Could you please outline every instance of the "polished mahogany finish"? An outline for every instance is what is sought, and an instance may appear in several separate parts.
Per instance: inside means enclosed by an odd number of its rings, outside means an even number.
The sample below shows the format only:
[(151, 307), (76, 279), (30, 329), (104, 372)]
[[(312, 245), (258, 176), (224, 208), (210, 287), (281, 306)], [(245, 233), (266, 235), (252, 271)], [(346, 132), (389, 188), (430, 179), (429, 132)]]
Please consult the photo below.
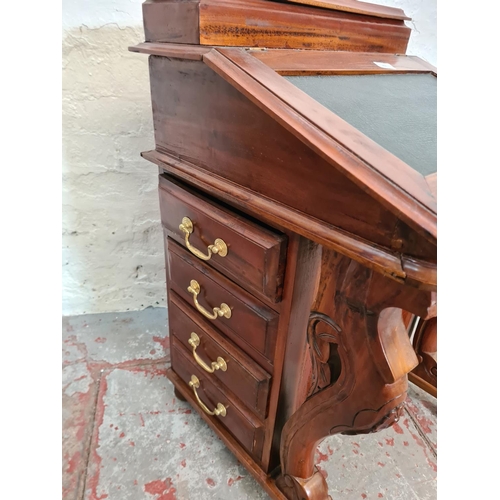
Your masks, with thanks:
[[(193, 312), (197, 312), (199, 316), (204, 317), (199, 308), (211, 312), (216, 307), (226, 303), (232, 312), (230, 317), (219, 316), (210, 320), (215, 327), (236, 343), (250, 356), (265, 365), (268, 371), (272, 371), (272, 364), (278, 324), (278, 314), (246, 291), (231, 282), (226, 278), (203, 262), (199, 261), (171, 239), (168, 243), (168, 277), (170, 286), (182, 299), (191, 304)], [(194, 294), (188, 290), (193, 279), (199, 283), (201, 291), (198, 299), (199, 307), (195, 305)]]
[[(208, 321), (194, 314), (189, 306), (172, 291), (168, 305), (169, 317), (170, 336), (175, 336), (188, 349), (196, 353), (206, 367), (211, 369), (214, 376), (227, 388), (231, 391), (249, 408), (256, 412), (259, 417), (266, 418), (270, 381), (271, 376), (256, 363), (221, 335), (217, 331)], [(218, 367), (214, 370), (212, 366), (221, 356), (226, 366)], [(199, 345), (194, 350), (193, 333), (199, 338)]]
[[(407, 373), (419, 363), (410, 343), (402, 317), (402, 308), (424, 317), (434, 314), (434, 294), (402, 284), (398, 285), (392, 280), (379, 274), (340, 254), (320, 248), (317, 263), (319, 282), (311, 297), (312, 301), (306, 329), (302, 331), (302, 339), (309, 345), (307, 350), (300, 349), (296, 355), (300, 360), (298, 369), (288, 366), (286, 383), (297, 396), (293, 404), (286, 408), (280, 443), (281, 466), (282, 474), (277, 483), (289, 498), (328, 498), (326, 482), (314, 465), (314, 452), (317, 445), (327, 434), (359, 434), (373, 432), (392, 425), (400, 416), (406, 395)], [(293, 344), (287, 346), (287, 352), (298, 348), (295, 338)]]
[(319, 8), (311, 2), (311, 5), (292, 5), (269, 0), (148, 0), (143, 4), (144, 26), (146, 41), (197, 44), (212, 46), (236, 46), (305, 49), (322, 49), (350, 51), (369, 51), (393, 53), (405, 53), (411, 31), (403, 21), (408, 19), (400, 9), (378, 6), (353, 0), (343, 0), (333, 7)]
[(188, 217), (192, 220), (194, 227), (188, 239), (189, 244), (205, 253), (207, 247), (218, 239), (222, 239), (227, 245), (227, 256), (214, 255), (209, 259), (212, 266), (242, 285), (251, 289), (274, 302), (279, 302), (281, 298), (286, 248), (286, 237), (255, 223), (228, 210), (197, 192), (185, 187), (181, 188), (174, 179), (161, 176), (159, 180), (160, 207), (162, 224), (170, 237), (185, 246), (186, 234), (178, 228), (183, 218)]
[[(142, 156), (158, 165), (161, 218), (165, 236), (172, 365), (167, 374), (180, 398), (186, 399), (275, 500), (325, 500), (329, 498), (325, 480), (313, 463), (315, 447), (326, 435), (377, 432), (398, 420), (406, 397), (408, 373), (425, 381), (436, 372), (437, 207), (436, 200), (437, 174), (419, 170), (391, 152), (296, 85), (292, 77), (387, 77), (388, 83), (410, 74), (413, 84), (435, 85), (436, 69), (418, 58), (404, 55), (409, 33), (403, 11), (351, 0), (290, 0), (282, 3), (265, 0), (198, 0), (185, 2), (148, 0), (144, 5), (146, 41), (130, 50), (148, 54), (156, 148)], [(414, 317), (419, 321), (412, 345), (407, 324)]]

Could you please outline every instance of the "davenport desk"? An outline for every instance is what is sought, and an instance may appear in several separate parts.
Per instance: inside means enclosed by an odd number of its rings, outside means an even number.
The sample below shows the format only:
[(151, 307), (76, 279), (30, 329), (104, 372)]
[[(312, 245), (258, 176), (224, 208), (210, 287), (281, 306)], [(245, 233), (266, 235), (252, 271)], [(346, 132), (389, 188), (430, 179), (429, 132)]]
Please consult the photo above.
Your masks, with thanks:
[(156, 148), (141, 155), (159, 166), (159, 197), (165, 241), (171, 358), (168, 374), (179, 398), (187, 400), (274, 499), (328, 499), (327, 484), (313, 462), (316, 445), (328, 435), (370, 433), (389, 426), (399, 418), (406, 395), (408, 375), (419, 363), (404, 321), (411, 316), (429, 323), (436, 315), (436, 69), (418, 58), (404, 55), (410, 34), (403, 11), (351, 0), (301, 0), (280, 3), (267, 0), (148, 0), (143, 6), (146, 41), (130, 49), (148, 55)]

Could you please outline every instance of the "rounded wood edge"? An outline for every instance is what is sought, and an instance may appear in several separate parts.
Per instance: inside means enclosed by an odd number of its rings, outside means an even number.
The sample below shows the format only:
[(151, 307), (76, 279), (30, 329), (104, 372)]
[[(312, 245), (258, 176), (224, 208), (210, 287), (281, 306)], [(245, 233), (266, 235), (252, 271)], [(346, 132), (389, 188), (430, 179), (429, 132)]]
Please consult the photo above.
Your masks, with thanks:
[(405, 280), (410, 284), (414, 282), (419, 284), (418, 288), (434, 291), (437, 289), (437, 265), (438, 264), (411, 258), (412, 257), (402, 256), (401, 263), (402, 261), (402, 267), (406, 275)]
[(155, 150), (140, 153), (142, 157), (156, 164), (165, 170), (203, 189), (212, 191), (216, 195), (240, 208), (247, 209), (263, 217), (268, 221), (276, 223), (320, 244), (342, 253), (368, 267), (401, 283), (406, 283), (416, 288), (423, 289), (436, 290), (436, 275), (435, 264), (420, 261), (392, 253), (367, 241), (362, 240), (342, 230), (301, 213), (208, 172), (195, 165)]
[[(430, 241), (435, 240), (437, 235), (437, 204), (424, 177), (405, 163), (332, 113), (323, 114), (321, 105), (282, 78), (272, 69), (240, 48), (215, 48), (203, 56), (203, 62), (313, 150), (339, 170), (348, 178), (390, 210), (421, 235)], [(342, 133), (342, 137), (333, 137), (328, 131), (331, 127), (332, 118), (340, 125), (339, 129), (349, 129), (349, 134)], [(370, 147), (359, 151), (352, 145), (361, 143), (353, 141), (353, 136), (357, 136)], [(398, 179), (393, 179), (395, 166), (398, 170)]]
[(186, 161), (170, 157), (169, 155), (154, 150), (141, 153), (142, 157), (158, 165), (167, 171), (203, 189), (212, 191), (225, 200), (231, 202), (236, 206), (250, 211), (264, 217), (267, 221), (276, 223), (303, 236), (340, 252), (383, 274), (387, 275), (401, 282), (405, 277), (399, 256), (350, 234), (343, 230), (260, 195), (241, 186), (237, 185)]
[(143, 43), (140, 43), (134, 46), (129, 46), (128, 49), (131, 52), (181, 59), (196, 60), (203, 60), (203, 55), (212, 50), (212, 47), (206, 46), (183, 44), (148, 42)]

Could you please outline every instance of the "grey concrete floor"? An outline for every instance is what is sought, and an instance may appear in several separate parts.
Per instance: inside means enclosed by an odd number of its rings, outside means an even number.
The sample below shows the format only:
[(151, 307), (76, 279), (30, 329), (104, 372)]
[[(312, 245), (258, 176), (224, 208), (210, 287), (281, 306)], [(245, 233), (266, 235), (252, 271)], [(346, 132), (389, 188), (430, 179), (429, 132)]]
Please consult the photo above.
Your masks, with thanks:
[[(167, 311), (163, 308), (149, 308), (138, 312), (87, 315), (63, 318), (63, 500), (180, 500), (213, 499), (262, 500), (270, 498), (190, 406), (174, 398), (172, 386), (164, 374), (169, 361), (169, 340), (167, 334)], [(437, 454), (436, 423), (437, 401), (416, 387), (410, 386), (404, 417), (391, 428), (375, 434), (355, 436), (332, 436), (324, 440), (317, 450), (317, 464), (326, 478), (333, 500), (363, 499), (428, 500), (436, 498), (436, 472)]]

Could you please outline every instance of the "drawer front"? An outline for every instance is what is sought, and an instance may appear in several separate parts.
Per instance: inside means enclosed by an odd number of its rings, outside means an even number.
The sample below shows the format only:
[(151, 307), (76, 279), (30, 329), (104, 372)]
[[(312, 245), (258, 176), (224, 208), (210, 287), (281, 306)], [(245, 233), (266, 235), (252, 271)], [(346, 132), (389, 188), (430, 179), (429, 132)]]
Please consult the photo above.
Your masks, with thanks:
[(262, 418), (266, 417), (267, 404), (270, 381), (270, 375), (261, 368), (257, 364), (226, 340), (205, 320), (193, 314), (191, 307), (171, 291), (169, 303), (169, 317), (170, 337), (175, 337), (188, 349), (192, 352), (192, 358), (205, 372), (205, 378), (215, 378), (219, 380), (249, 408), (254, 411)]
[(171, 356), (172, 369), (188, 385), (194, 375), (199, 380), (199, 387), (195, 388), (191, 387), (192, 392), (197, 395), (202, 404), (198, 402), (198, 406), (206, 413), (209, 411), (214, 412), (219, 403), (227, 410), (225, 416), (213, 414), (211, 418), (217, 418), (228, 430), (256, 459), (260, 459), (264, 434), (264, 430), (261, 422), (249, 412), (237, 404), (215, 384), (206, 373), (195, 364), (189, 354), (174, 336), (171, 340), (172, 351)]
[[(189, 250), (195, 255), (201, 253), (210, 265), (240, 284), (268, 298), (275, 303), (281, 300), (286, 244), (286, 237), (261, 226), (238, 214), (212, 202), (198, 193), (165, 175), (159, 177), (159, 192), (162, 223), (169, 236)], [(184, 231), (179, 228), (186, 216), (192, 223), (192, 229), (188, 223), (183, 224)], [(223, 241), (227, 248), (227, 255), (220, 244), (219, 240)]]
[[(204, 317), (203, 312), (210, 313), (215, 317), (214, 308), (230, 310), (230, 317), (216, 315), (215, 319), (208, 319), (212, 325), (226, 335), (244, 350), (251, 357), (258, 362), (268, 371), (272, 372), (272, 363), (277, 334), (278, 316), (275, 312), (251, 295), (205, 264), (199, 261), (179, 245), (167, 238), (167, 256), (169, 279), (169, 287), (173, 290), (192, 307), (192, 313), (198, 317)], [(193, 294), (193, 280), (199, 287), (199, 293)]]

